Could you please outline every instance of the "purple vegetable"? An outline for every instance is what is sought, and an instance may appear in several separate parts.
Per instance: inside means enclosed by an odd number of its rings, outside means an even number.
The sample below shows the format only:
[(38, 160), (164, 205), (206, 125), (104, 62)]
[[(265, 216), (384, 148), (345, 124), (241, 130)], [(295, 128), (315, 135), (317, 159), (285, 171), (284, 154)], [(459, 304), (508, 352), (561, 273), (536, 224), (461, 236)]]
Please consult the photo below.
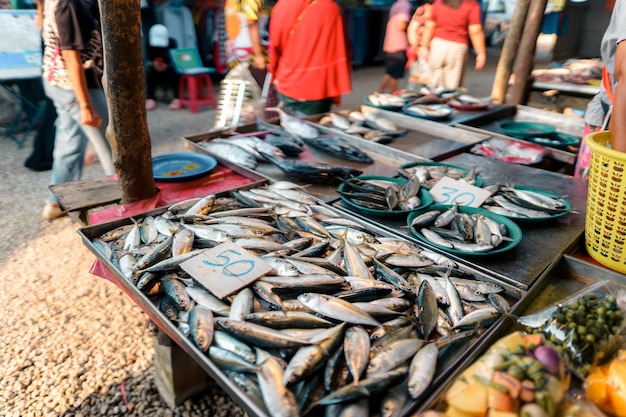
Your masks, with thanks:
[(554, 375), (559, 375), (561, 368), (561, 359), (559, 355), (555, 350), (550, 347), (546, 346), (538, 346), (533, 352), (536, 360), (550, 373)]

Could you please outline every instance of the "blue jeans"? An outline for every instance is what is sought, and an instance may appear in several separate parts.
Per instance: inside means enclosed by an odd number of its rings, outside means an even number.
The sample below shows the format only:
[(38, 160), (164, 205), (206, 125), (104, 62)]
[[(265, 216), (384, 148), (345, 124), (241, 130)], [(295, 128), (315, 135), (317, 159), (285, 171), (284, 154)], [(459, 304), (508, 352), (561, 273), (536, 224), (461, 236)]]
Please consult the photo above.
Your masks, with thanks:
[[(108, 121), (108, 113), (105, 96), (103, 90), (89, 90), (92, 102), (96, 111), (102, 120), (102, 124), (97, 128), (81, 124), (80, 109), (75, 93), (71, 90), (67, 90), (51, 85), (44, 79), (44, 87), (46, 94), (53, 102), (57, 112), (55, 145), (54, 147), (52, 172), (50, 185), (80, 180), (82, 175), (85, 151), (88, 141), (92, 144), (106, 175), (113, 175), (115, 172), (113, 164), (111, 146), (106, 137), (105, 132)], [(51, 192), (48, 200), (53, 203), (59, 202)]]

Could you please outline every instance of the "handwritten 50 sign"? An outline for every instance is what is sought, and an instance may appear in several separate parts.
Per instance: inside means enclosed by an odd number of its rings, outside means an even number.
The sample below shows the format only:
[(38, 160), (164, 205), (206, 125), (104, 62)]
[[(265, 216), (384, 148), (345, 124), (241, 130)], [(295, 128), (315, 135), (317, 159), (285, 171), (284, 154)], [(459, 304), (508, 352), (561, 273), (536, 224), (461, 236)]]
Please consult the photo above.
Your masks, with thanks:
[(455, 204), (462, 206), (479, 207), (490, 195), (489, 191), (469, 184), (465, 182), (457, 180), (447, 177), (443, 177), (435, 186), (430, 189), (430, 193), (437, 204), (446, 204), (450, 205)]
[(216, 296), (222, 298), (239, 290), (272, 270), (271, 266), (258, 257), (237, 245), (231, 242), (226, 242), (216, 247), (206, 251), (181, 264), (181, 268)]

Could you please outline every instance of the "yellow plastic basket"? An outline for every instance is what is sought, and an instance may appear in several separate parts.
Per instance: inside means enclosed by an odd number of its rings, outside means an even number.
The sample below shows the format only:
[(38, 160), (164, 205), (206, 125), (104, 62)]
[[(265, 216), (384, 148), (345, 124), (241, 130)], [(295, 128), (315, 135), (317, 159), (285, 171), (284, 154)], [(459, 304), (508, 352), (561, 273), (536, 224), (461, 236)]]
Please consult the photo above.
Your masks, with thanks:
[(611, 138), (608, 130), (588, 135), (585, 139), (586, 143), (591, 149), (587, 210), (585, 228), (585, 236), (586, 248), (590, 256), (602, 265), (626, 275), (626, 154), (607, 148)]

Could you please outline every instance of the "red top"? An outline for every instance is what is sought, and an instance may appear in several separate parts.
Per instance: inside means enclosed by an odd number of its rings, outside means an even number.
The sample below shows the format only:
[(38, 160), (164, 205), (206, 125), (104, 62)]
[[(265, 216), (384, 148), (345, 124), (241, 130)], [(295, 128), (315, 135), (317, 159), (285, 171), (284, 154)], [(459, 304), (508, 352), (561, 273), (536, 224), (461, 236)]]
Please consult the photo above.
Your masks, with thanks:
[(279, 0), (272, 10), (270, 22), (269, 70), (272, 74), (277, 89), (280, 93), (293, 99), (310, 100), (318, 100), (338, 97), (351, 91), (349, 54), (348, 42), (341, 10), (334, 0)]
[(461, 6), (457, 9), (452, 8), (445, 5), (442, 0), (436, 0), (432, 5), (430, 21), (435, 22), (436, 26), (434, 31), (433, 38), (438, 38), (458, 43), (468, 44), (469, 37), (468, 28), (470, 25), (481, 24), (481, 13), (479, 3), (475, 0), (463, 0)]

